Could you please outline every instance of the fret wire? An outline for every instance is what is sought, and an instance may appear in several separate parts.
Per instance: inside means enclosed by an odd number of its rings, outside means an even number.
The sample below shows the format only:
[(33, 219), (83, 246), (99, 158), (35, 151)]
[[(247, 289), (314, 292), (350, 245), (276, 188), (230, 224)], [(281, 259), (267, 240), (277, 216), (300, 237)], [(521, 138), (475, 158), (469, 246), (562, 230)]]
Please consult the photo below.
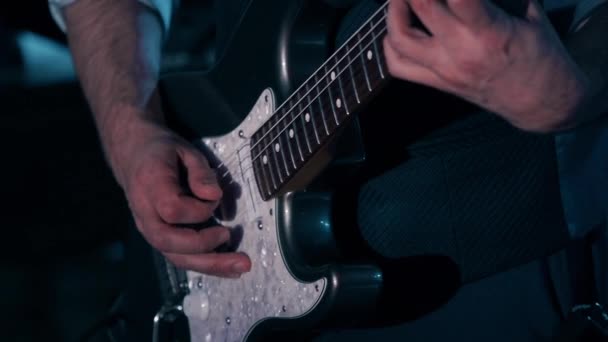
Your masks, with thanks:
[(293, 170), (297, 170), (298, 166), (296, 163), (296, 159), (294, 155), (291, 142), (291, 138), (289, 135), (288, 125), (285, 125), (285, 129), (284, 133), (282, 133), (288, 149), (290, 158), (291, 160), (291, 165), (293, 165)]
[[(383, 27), (383, 28), (379, 34), (379, 36), (383, 34), (386, 29), (386, 27)], [(303, 111), (299, 111), (301, 112), (297, 115), (301, 116), (303, 113)], [(366, 70), (364, 65), (362, 65), (364, 71)], [(360, 56), (362, 56), (361, 54), (363, 53), (361, 48)], [(259, 156), (254, 156), (254, 158), (258, 158), (260, 156), (258, 155)], [(327, 88), (326, 86), (326, 88), (321, 91), (323, 91)], [(365, 47), (369, 47), (369, 45)], [(343, 72), (342, 70), (341, 73)], [(257, 141), (256, 143), (258, 143)], [(316, 131), (315, 132), (316, 134)]]
[(283, 182), (283, 177), (278, 159), (274, 151), (273, 146), (275, 141), (279, 136), (275, 130), (277, 124), (279, 120), (275, 119), (275, 116), (273, 116), (266, 121), (270, 125), (266, 134), (269, 138), (269, 142), (265, 143), (265, 147), (263, 151), (267, 156), (267, 163), (268, 169), (270, 173), (273, 178), (273, 184), (275, 190), (279, 188)]
[[(318, 101), (320, 101), (320, 93), (317, 87), (317, 94), (313, 100), (310, 100), (310, 95), (306, 95), (308, 96), (308, 111), (311, 118), (312, 124), (314, 129), (317, 125), (314, 118), (315, 117), (313, 109), (313, 102), (315, 102), (320, 105), (319, 106), (319, 111), (321, 116), (321, 120), (327, 136), (328, 135), (331, 134), (327, 125), (327, 121), (325, 113), (323, 110), (322, 104)], [(317, 144), (321, 143), (319, 136), (316, 134)], [(316, 133), (318, 132), (315, 128), (315, 132)], [(316, 81), (316, 76), (315, 79)]]
[[(388, 70), (382, 66), (385, 62), (385, 59), (384, 50), (380, 48), (378, 48), (376, 39), (374, 39), (374, 47), (377, 57), (376, 61), (377, 61), (379, 69), (381, 73), (382, 78), (386, 78), (385, 72)], [(388, 8), (386, 8), (382, 11), (384, 12), (384, 17), (388, 17)], [(373, 26), (375, 27), (372, 27), (372, 36), (376, 35), (375, 29), (376, 31), (377, 26)], [(381, 35), (381, 31), (380, 34), (378, 35)]]
[(382, 57), (378, 51), (377, 44), (376, 40), (373, 40), (373, 44), (376, 58), (375, 58), (378, 69), (380, 73), (380, 76), (383, 80), (385, 77), (384, 72), (382, 67), (381, 65), (381, 61)]
[[(316, 129), (317, 125), (315, 124), (313, 124), (313, 129), (318, 138), (318, 136)], [(381, 35), (385, 29), (383, 27), (382, 30), (379, 35)], [(366, 71), (365, 66), (364, 64), (363, 67), (364, 72)], [(286, 117), (284, 116), (279, 120), (281, 121)], [(358, 92), (355, 92), (356, 97), (358, 97)], [(324, 111), (322, 107), (321, 109), (323, 114), (324, 114)], [(340, 71), (340, 74), (342, 74), (342, 71)], [(375, 40), (372, 40), (372, 44), (374, 41)], [(363, 51), (362, 47), (360, 50)], [(259, 142), (259, 141), (255, 143), (258, 144)], [(375, 32), (372, 31), (374, 34), (375, 35)], [(344, 58), (340, 59), (343, 60)], [(259, 157), (259, 154), (258, 156), (255, 157)], [(362, 38), (360, 37), (359, 37), (360, 39)], [(374, 37), (374, 38), (378, 38), (376, 37)], [(310, 93), (310, 92), (311, 91), (307, 92)], [(308, 98), (310, 98), (309, 95)], [(298, 114), (301, 115), (301, 114), (302, 113)], [(327, 88), (326, 86), (325, 88)], [(321, 93), (320, 91), (319, 93)], [(320, 143), (320, 140), (318, 139), (319, 140)], [(352, 52), (352, 49), (351, 50)]]
[[(383, 78), (384, 78), (391, 75), (388, 75), (388, 69), (386, 66), (386, 60), (383, 48), (375, 46), (376, 52), (378, 56), (377, 60), (378, 66), (380, 70), (383, 74)], [(379, 33), (378, 31), (378, 35), (382, 35), (383, 30), (382, 32), (381, 30)], [(374, 35), (376, 34), (375, 31), (378, 27), (374, 28)]]
[[(260, 165), (261, 160), (259, 158), (253, 162), (254, 167), (258, 175), (260, 174), (260, 170), (262, 170), (261, 177), (259, 177), (259, 181), (266, 182), (260, 185), (261, 189), (265, 189), (269, 197), (272, 193), (269, 182), (267, 182), (268, 177), (265, 175), (263, 165), (261, 169)], [(293, 120), (294, 138), (299, 145), (299, 136), (297, 132), (302, 132), (297, 126), (297, 120)], [(348, 91), (344, 93), (344, 97), (345, 101), (352, 100), (354, 94), (356, 98), (356, 92), (354, 88), (353, 91)], [(284, 134), (288, 133), (287, 129), (288, 127), (287, 125), (283, 130)], [(357, 71), (357, 74), (361, 74), (357, 67), (353, 73)], [(338, 65), (338, 70), (345, 70)], [(291, 148), (291, 144), (287, 143), (288, 148)], [(303, 155), (301, 155), (302, 162), (304, 160)], [(294, 111), (290, 114), (294, 117)], [(341, 77), (345, 75), (344, 73), (341, 73)], [(292, 155), (292, 162), (294, 161)], [(285, 114), (284, 112), (280, 114)], [(284, 138), (287, 139), (285, 135)]]
[[(335, 56), (343, 53), (344, 48), (348, 42), (358, 37), (360, 43), (360, 34), (363, 29), (367, 23), (372, 22), (376, 19), (379, 21), (374, 25), (380, 25), (381, 23), (385, 23), (384, 20), (386, 17), (383, 13), (379, 19), (375, 17), (384, 12), (382, 10), (388, 5), (388, 1), (386, 1), (366, 22), (359, 30), (348, 39), (346, 43), (341, 46), (332, 56)], [(326, 61), (322, 66), (318, 68), (312, 76), (306, 81), (304, 83), (296, 92), (296, 94), (303, 88), (304, 84), (308, 84), (308, 83), (314, 76), (318, 74), (327, 63)], [(370, 34), (375, 35), (374, 31), (366, 32), (364, 36), (368, 36)], [(285, 101), (277, 110), (285, 106), (289, 101)], [(356, 47), (351, 47), (351, 50), (347, 50), (346, 53), (347, 54), (353, 51)], [(382, 29), (386, 31), (386, 25), (383, 25)], [(291, 99), (294, 95), (291, 95), (287, 100)], [(344, 55), (341, 60), (345, 58)], [(294, 109), (293, 106), (290, 111)]]
[[(348, 104), (348, 100), (345, 94), (342, 82), (342, 76), (336, 76), (337, 80), (338, 78), (338, 83), (341, 96), (341, 102), (343, 102), (344, 110), (345, 111), (347, 115), (351, 113), (350, 112)], [(336, 68), (338, 70), (342, 70), (342, 68), (340, 68), (340, 62), (338, 62)]]
[(262, 194), (270, 195), (269, 194), (269, 190), (267, 187), (266, 183), (263, 178), (262, 173), (262, 171), (260, 167), (260, 162), (258, 161), (254, 161), (253, 163), (254, 175), (256, 179), (257, 184)]
[[(299, 141), (300, 136), (299, 136), (298, 132), (302, 131), (297, 127), (297, 120), (298, 116), (302, 118), (301, 122), (302, 122), (306, 141), (308, 149), (312, 153), (313, 148), (310, 145), (309, 138), (308, 140), (306, 126), (304, 123), (303, 110), (296, 114), (294, 110), (299, 103), (300, 110), (303, 106), (301, 104), (305, 97), (301, 97), (291, 108), (290, 110), (285, 113), (274, 123), (272, 121), (274, 120), (270, 120), (266, 121), (272, 125), (269, 129), (275, 128), (282, 120), (284, 124), (287, 117), (287, 113), (290, 113), (292, 118), (289, 123), (284, 125), (286, 126), (280, 131), (282, 132), (286, 131), (289, 126), (289, 124), (293, 124), (294, 133), (295, 137), (299, 150), (301, 159), (305, 159)], [(361, 69), (365, 74), (367, 71), (367, 65), (363, 62), (359, 71), (358, 68), (353, 68), (354, 64), (354, 61), (349, 53), (354, 52), (354, 47), (349, 47), (348, 44), (343, 44), (346, 48), (347, 53), (337, 63), (339, 70), (338, 77), (337, 77), (340, 84), (340, 90), (342, 93), (345, 104), (347, 104), (348, 99), (352, 99), (352, 97), (345, 93), (343, 86), (341, 83), (343, 81), (339, 78), (340, 74), (343, 74), (344, 68), (339, 68), (339, 63), (346, 58), (346, 60), (348, 71), (354, 77), (350, 78), (352, 83), (353, 81), (352, 94), (357, 102), (358, 103), (362, 102), (359, 96), (359, 90), (355, 82), (357, 74), (359, 76)], [(271, 162), (268, 165), (270, 169), (266, 170), (262, 162), (259, 158), (263, 153), (264, 150), (267, 150), (268, 144), (267, 147), (255, 156), (253, 156), (253, 161), (258, 167), (263, 172), (259, 173), (260, 175), (259, 180), (266, 184), (266, 193), (270, 195), (272, 191), (270, 188), (270, 183), (267, 176), (265, 171), (268, 171), (270, 174), (273, 185), (274, 183), (275, 192), (279, 188), (276, 183), (273, 171), (278, 171), (280, 178), (281, 176), (281, 172), (280, 167), (275, 170), (273, 170)], [(374, 44), (374, 48), (376, 53), (376, 58), (381, 58), (382, 56), (376, 44), (377, 41), (376, 38), (381, 37), (386, 30), (386, 26), (380, 27), (380, 32), (376, 34), (375, 28), (377, 27), (372, 26), (371, 32), (367, 32), (363, 38), (359, 33), (357, 36), (359, 42), (366, 37), (371, 34), (372, 38), (371, 42), (367, 44), (367, 48), (370, 44)], [(261, 143), (263, 144), (266, 139), (263, 139), (271, 132), (266, 132), (262, 131), (257, 131), (258, 134), (262, 135), (262, 139), (256, 140), (252, 149), (253, 152)], [(317, 91), (320, 97), (323, 91), (328, 90), (331, 85), (331, 82), (325, 82), (328, 84), (323, 89)], [(385, 62), (377, 59), (376, 62), (379, 63), (379, 70), (381, 74), (383, 71), (381, 62)], [(305, 98), (311, 102), (315, 100), (313, 99), (311, 100), (309, 95), (310, 93), (310, 88), (309, 88)], [(364, 49), (360, 44), (359, 49), (359, 57), (361, 57)], [(278, 136), (273, 138), (272, 139), (272, 135), (270, 143), (272, 147), (272, 142), (278, 138), (281, 139)], [(316, 126), (313, 122), (313, 130), (316, 135)], [(289, 103), (286, 101), (280, 106), (285, 108), (285, 105)], [(354, 40), (355, 34), (348, 40), (350, 41)], [(369, 83), (369, 76), (365, 75), (367, 79), (365, 80)], [(275, 165), (277, 165), (277, 161), (275, 157)], [(264, 183), (260, 186), (264, 189)], [(374, 19), (373, 15), (369, 20)], [(294, 160), (292, 152), (292, 162)], [(379, 19), (384, 21), (384, 18)], [(288, 144), (289, 148), (290, 146), (289, 142)], [(300, 87), (301, 90), (303, 87)], [(330, 59), (328, 62), (332, 60)], [(290, 98), (294, 96), (292, 95)]]
[[(269, 155), (269, 165), (271, 165), (270, 169), (274, 168), (278, 177), (278, 180), (277, 185), (278, 183), (277, 189), (283, 184), (284, 178), (283, 180), (283, 175), (281, 171), (281, 167), (278, 159), (276, 154), (273, 149), (272, 142), (268, 148), (267, 147), (267, 152)], [(270, 162), (270, 161), (274, 161), (274, 165)]]
[[(344, 101), (344, 109), (343, 113), (344, 117), (348, 116), (358, 108), (360, 101), (356, 87), (354, 82), (358, 79), (354, 78), (355, 73), (351, 65), (348, 64), (348, 60), (344, 60), (339, 62), (337, 66), (342, 72), (339, 77), (339, 82), (340, 88)], [(352, 87), (348, 85), (349, 79), (353, 86)]]
[[(314, 99), (308, 102), (307, 106), (304, 106), (303, 112), (305, 113), (304, 116), (307, 127), (312, 127), (316, 143), (315, 147), (321, 143), (321, 138), (319, 134), (319, 129), (318, 129), (320, 125), (317, 124), (317, 118), (315, 114), (315, 110), (313, 110), (313, 105)], [(324, 117), (324, 113), (321, 111), (321, 121), (323, 125), (326, 132), (328, 131)], [(305, 115), (308, 114), (308, 116)]]
[(308, 153), (312, 153), (313, 149), (311, 144), (310, 139), (306, 125), (306, 123), (303, 115), (297, 115), (299, 116), (301, 120), (302, 126), (305, 136), (306, 144), (308, 148)]
[[(300, 113), (300, 117), (302, 118), (303, 121), (303, 117)], [(316, 147), (320, 146), (321, 145), (317, 145)], [(317, 148), (313, 149), (316, 150), (316, 149)], [(306, 135), (306, 130), (305, 133)], [(258, 156), (258, 158), (259, 158), (259, 157)]]
[[(318, 103), (320, 108), (324, 113), (328, 111), (332, 111), (334, 110), (333, 105), (333, 101), (329, 100), (330, 102), (329, 104), (326, 92), (325, 95), (321, 92), (318, 97)], [(335, 124), (333, 120), (329, 119), (328, 118), (327, 124), (330, 131), (331, 132), (327, 135), (329, 136), (338, 126), (339, 128), (339, 124)]]
[[(273, 187), (273, 191), (277, 189), (278, 189), (277, 183), (270, 163), (271, 158), (272, 157), (267, 154), (267, 149), (268, 145), (266, 145), (266, 147), (261, 149), (259, 156), (260, 155), (266, 155), (266, 164), (265, 162), (264, 164), (262, 159), (262, 164), (265, 169), (267, 169), (267, 170), (270, 175)], [(254, 162), (256, 158), (254, 158)]]
[(347, 76), (347, 73), (343, 71), (347, 68), (339, 63), (337, 63), (334, 70), (336, 73), (336, 80), (333, 84), (335, 90), (333, 93), (337, 95), (331, 99), (336, 112), (337, 126), (340, 126), (347, 118), (349, 114), (348, 106), (351, 99), (350, 93), (342, 87), (342, 79)]
[(357, 87), (359, 93), (363, 93), (365, 97), (366, 96), (369, 95), (369, 90), (367, 86), (367, 82), (365, 72), (366, 69), (363, 66), (361, 59), (357, 57), (352, 61), (357, 61), (357, 63), (353, 63), (354, 69), (355, 78), (358, 82), (354, 85)]
[[(329, 110), (333, 115), (333, 109), (330, 103), (329, 107), (323, 100), (327, 100), (328, 94), (326, 93), (330, 92), (330, 83), (326, 82), (326, 87), (322, 90), (317, 92), (316, 102), (317, 102), (320, 112), (323, 113), (324, 115), (323, 121), (327, 130), (327, 137), (332, 133), (337, 126), (338, 125), (334, 126), (333, 121), (326, 116), (325, 113)], [(318, 82), (321, 83), (321, 81)], [(327, 90), (327, 92), (324, 91)]]
[[(352, 99), (352, 98), (351, 94), (356, 95), (356, 91), (348, 91), (344, 93), (344, 98), (346, 102), (347, 102)], [(321, 109), (322, 108), (324, 112), (328, 110), (329, 110), (326, 103), (322, 102), (319, 109)], [(322, 128), (323, 125), (318, 123), (317, 119), (316, 122), (315, 126), (317, 129)], [(306, 112), (310, 113), (310, 111), (308, 111), (302, 110), (302, 112), (298, 115), (303, 118), (302, 113)], [(296, 116), (292, 111), (292, 117)], [(296, 122), (296, 120), (293, 120), (289, 123), (293, 122)], [(307, 131), (308, 130), (304, 130), (305, 135)], [(344, 73), (342, 73), (341, 76), (344, 76)], [(322, 140), (324, 139), (320, 139), (319, 144)], [(340, 68), (340, 70), (344, 70), (345, 68), (344, 69)], [(299, 131), (299, 128), (296, 129)], [(359, 71), (358, 74), (360, 74)], [(309, 104), (312, 105), (312, 103)]]
[[(324, 113), (325, 112), (330, 109), (328, 108), (326, 103), (323, 102), (319, 104), (319, 111), (320, 113), (322, 108)], [(323, 119), (322, 121), (321, 119), (322, 123), (319, 123), (319, 120), (316, 120), (315, 127), (318, 129), (316, 130), (324, 129), (324, 124)], [(320, 146), (321, 145), (321, 141), (318, 142), (320, 143), (316, 146)], [(304, 111), (303, 110), (300, 114), (301, 117), (301, 115)], [(324, 141), (327, 139), (321, 139)], [(330, 130), (333, 130), (333, 126), (332, 129)], [(312, 114), (315, 115), (317, 114)]]
[[(345, 98), (350, 98), (350, 96), (346, 95), (345, 94)], [(315, 146), (318, 148), (320, 145)], [(276, 186), (275, 184), (275, 188), (279, 188)], [(306, 135), (306, 130), (305, 133)], [(294, 133), (295, 135), (295, 132)], [(289, 147), (289, 144), (288, 145)], [(315, 149), (316, 151), (316, 148)], [(259, 159), (258, 160), (259, 162)]]
[(298, 133), (297, 122), (296, 120), (293, 120), (291, 124), (294, 132), (294, 137), (296, 141), (297, 147), (299, 154), (301, 162), (303, 162), (305, 159), (302, 149), (301, 143), (300, 141), (300, 137)]
[(367, 85), (368, 91), (371, 91), (372, 89), (370, 81), (368, 72), (366, 68), (366, 63), (363, 49), (361, 40), (359, 37), (359, 48), (360, 52), (359, 55), (362, 67), (363, 72), (365, 76), (365, 80)]
[[(327, 76), (323, 79), (325, 79), (325, 83), (327, 84), (327, 89), (330, 106), (336, 125), (336, 127), (339, 126), (339, 121), (337, 115), (335, 106), (334, 102), (334, 98), (332, 90), (332, 83), (335, 85), (331, 79), (331, 77), (332, 76)], [(327, 68), (326, 70), (326, 74), (328, 73), (331, 75), (331, 68), (329, 72), (328, 71), (327, 73)], [(321, 96), (318, 97), (321, 98)]]
[[(270, 153), (276, 158), (277, 166), (280, 181), (281, 185), (285, 179), (289, 176), (288, 168), (286, 160), (283, 149), (281, 145), (281, 137), (283, 132), (284, 131), (280, 129), (279, 125), (282, 120), (278, 120), (273, 124), (273, 129), (278, 127), (279, 131), (276, 134), (271, 143), (270, 149)], [(282, 166), (286, 166), (283, 170)], [(279, 149), (277, 152), (275, 148)]]
[[(352, 100), (352, 96), (350, 95), (354, 95), (356, 94), (355, 92), (351, 90), (352, 91), (345, 91), (344, 94), (344, 98), (347, 103), (350, 101), (356, 101), (356, 99), (354, 100)], [(342, 69), (342, 73), (340, 75), (341, 78), (347, 74), (343, 71), (347, 69), (346, 68), (345, 66), (344, 68), (340, 68), (341, 71)], [(355, 70), (358, 71), (359, 71), (357, 67)], [(327, 107), (327, 104), (323, 104), (326, 105)]]
[(278, 137), (278, 141), (276, 145), (278, 146), (281, 155), (282, 157), (284, 167), (285, 165), (285, 170), (286, 178), (290, 178), (288, 177), (291, 176), (291, 172), (289, 171), (289, 167), (287, 159), (285, 152), (285, 147), (282, 145), (281, 140), (285, 140), (285, 135), (284, 133), (280, 133)]
[(285, 124), (283, 129), (281, 135), (283, 135), (289, 151), (289, 155), (291, 159), (289, 164), (293, 165), (293, 170), (297, 169), (297, 167), (294, 156), (293, 155), (292, 147), (290, 143), (290, 140), (288, 135), (290, 131), (288, 128), (289, 128), (289, 123), (284, 122)]
[[(350, 53), (347, 53), (347, 63), (349, 71), (351, 83), (353, 87), (356, 98), (356, 100), (358, 104), (361, 103), (360, 101), (358, 92), (356, 88), (356, 79), (354, 73), (352, 69)], [(347, 47), (348, 49), (348, 44)]]
[(365, 59), (367, 74), (368, 75), (372, 90), (375, 88), (379, 81), (383, 80), (382, 73), (378, 69), (378, 65), (377, 63), (378, 59), (378, 55), (374, 49), (376, 41), (375, 36), (375, 32), (374, 30), (375, 26), (372, 26), (368, 29), (373, 33), (371, 37), (367, 36), (361, 40), (364, 42), (361, 44), (369, 47), (365, 49)]
[(275, 190), (271, 188), (271, 180), (269, 180), (269, 176), (266, 171), (265, 168), (266, 167), (262, 164), (262, 160), (259, 160), (258, 167), (261, 171), (262, 178), (265, 185), (266, 185), (267, 193), (269, 195)]
[(275, 191), (276, 190), (276, 186), (273, 185), (272, 175), (270, 175), (268, 171), (264, 165), (261, 165), (262, 174), (264, 175), (264, 179), (267, 185), (267, 190), (269, 195)]
[(349, 66), (351, 69), (353, 76), (353, 87), (357, 96), (360, 104), (361, 100), (359, 94), (368, 92), (366, 84), (365, 77), (361, 63), (360, 58), (359, 60), (358, 56), (354, 58)]

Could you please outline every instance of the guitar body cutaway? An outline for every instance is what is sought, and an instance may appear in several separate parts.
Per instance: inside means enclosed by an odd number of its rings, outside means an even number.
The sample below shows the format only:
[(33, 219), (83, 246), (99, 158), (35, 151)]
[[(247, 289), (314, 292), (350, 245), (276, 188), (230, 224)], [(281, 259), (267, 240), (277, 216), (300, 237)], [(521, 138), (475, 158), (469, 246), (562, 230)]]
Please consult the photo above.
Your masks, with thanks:
[[(322, 177), (324, 173), (345, 175), (365, 160), (356, 120), (342, 128), (340, 136), (327, 143), (269, 201), (262, 198), (252, 163), (251, 137), (302, 82), (320, 66), (333, 48), (333, 28), (337, 12), (320, 1), (284, 1), (256, 0), (251, 2), (225, 52), (211, 71), (173, 74), (163, 78), (160, 90), (167, 119), (178, 132), (195, 143), (217, 169), (224, 192), (224, 198), (214, 220), (232, 229), (233, 234), (230, 249), (247, 253), (252, 260), (252, 270), (237, 280), (222, 279), (188, 271), (180, 284), (174, 284), (183, 294), (183, 310), (188, 318), (191, 341), (218, 341), (269, 340), (291, 333), (301, 337), (321, 326), (336, 325), (351, 325), (373, 309), (382, 285), (382, 272), (371, 263), (347, 261), (341, 248), (349, 243), (337, 241), (333, 209), (336, 205), (330, 182)], [(168, 273), (185, 272), (173, 269)]]

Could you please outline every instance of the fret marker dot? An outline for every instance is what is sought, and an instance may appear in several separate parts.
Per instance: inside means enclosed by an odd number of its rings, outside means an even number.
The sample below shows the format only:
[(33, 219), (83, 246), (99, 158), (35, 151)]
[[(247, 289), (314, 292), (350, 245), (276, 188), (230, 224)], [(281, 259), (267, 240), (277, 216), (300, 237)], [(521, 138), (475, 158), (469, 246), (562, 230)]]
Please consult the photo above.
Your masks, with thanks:
[(306, 113), (305, 116), (305, 120), (306, 122), (310, 122), (311, 118), (309, 113)]
[(367, 51), (367, 56), (368, 60), (372, 60), (373, 56), (373, 52), (370, 50)]
[(280, 144), (277, 143), (275, 146), (275, 151), (278, 152), (280, 151)]
[(265, 154), (262, 159), (264, 165), (265, 163), (265, 165), (268, 164), (268, 158)]
[(294, 138), (295, 134), (295, 133), (293, 129), (290, 129), (289, 132), (289, 136), (290, 138)]
[(332, 81), (336, 79), (336, 75), (335, 71), (332, 71), (331, 73), (331, 77), (330, 75)]
[(341, 99), (337, 99), (336, 102), (336, 104), (337, 108), (341, 108), (342, 107), (342, 103)]

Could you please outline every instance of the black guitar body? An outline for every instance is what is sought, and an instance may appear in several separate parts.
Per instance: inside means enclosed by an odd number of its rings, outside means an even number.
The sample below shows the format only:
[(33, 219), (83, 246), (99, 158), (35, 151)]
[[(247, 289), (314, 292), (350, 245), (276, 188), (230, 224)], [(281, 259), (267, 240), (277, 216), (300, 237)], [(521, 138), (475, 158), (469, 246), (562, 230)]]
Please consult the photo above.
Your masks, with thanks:
[[(334, 46), (337, 19), (342, 13), (320, 0), (253, 0), (239, 22), (224, 51), (219, 54), (216, 65), (209, 71), (174, 74), (164, 77), (160, 89), (166, 114), (172, 127), (199, 146), (213, 165), (228, 178), (221, 180), (226, 197), (215, 220), (233, 229), (233, 242), (229, 249), (243, 251), (252, 258), (254, 270), (236, 283), (169, 267), (163, 270), (171, 284), (171, 310), (184, 311), (188, 318), (191, 341), (285, 340), (288, 334), (305, 340), (323, 328), (397, 323), (440, 305), (458, 286), (457, 267), (444, 257), (409, 258), (398, 263), (379, 257), (363, 241), (357, 228), (357, 188), (364, 178), (401, 161), (402, 156), (379, 167), (369, 162), (355, 115), (382, 89), (389, 79), (380, 44), (385, 28), (383, 17), (386, 3), (341, 47)], [(415, 308), (422, 302), (414, 293), (446, 278), (455, 280), (445, 292), (424, 300), (424, 308)], [(429, 276), (411, 287), (406, 297), (401, 295), (411, 280), (401, 278), (404, 268)], [(526, 3), (508, 1), (509, 6)], [(237, 167), (230, 163), (238, 158)], [(274, 163), (275, 170), (266, 169)], [(395, 130), (395, 136), (404, 136)]]
[[(352, 326), (373, 312), (382, 287), (382, 272), (371, 263), (365, 261), (362, 242), (356, 238), (356, 227), (345, 227), (338, 233), (335, 229), (336, 206), (347, 207), (353, 204), (351, 200), (337, 204), (332, 191), (337, 186), (345, 186), (356, 174), (357, 166), (364, 162), (365, 158), (357, 123), (354, 119), (350, 124), (340, 129), (340, 139), (334, 139), (323, 146), (322, 150), (279, 195), (270, 213), (276, 224), (276, 232), (284, 262), (294, 278), (306, 283), (325, 278), (324, 285), (316, 283), (311, 287), (322, 295), (312, 310), (300, 317), (292, 319), (267, 318), (241, 333), (228, 332), (216, 340), (283, 340), (287, 335), (305, 340), (318, 329), (329, 326)], [(336, 19), (341, 13), (321, 1), (292, 0), (288, 1), (254, 0), (242, 18), (224, 53), (219, 56), (217, 64), (208, 72), (191, 72), (168, 75), (163, 78), (160, 89), (165, 112), (172, 127), (185, 137), (193, 141), (203, 137), (228, 135), (241, 125), (266, 88), (272, 88), (276, 103), (282, 103), (311, 74), (323, 63), (333, 49)], [(179, 298), (193, 291), (184, 289), (193, 276), (170, 267), (164, 271), (172, 282), (173, 296)], [(190, 316), (191, 341), (205, 340), (209, 336), (215, 341), (217, 334), (195, 334)], [(222, 160), (207, 146), (200, 147), (216, 167)], [(346, 235), (347, 239), (339, 240), (335, 235)], [(341, 221), (356, 222), (352, 214), (352, 217)], [(245, 231), (241, 239), (246, 239), (248, 234), (246, 226)], [(359, 251), (356, 259), (351, 258), (355, 250)], [(316, 177), (323, 170), (325, 177)]]

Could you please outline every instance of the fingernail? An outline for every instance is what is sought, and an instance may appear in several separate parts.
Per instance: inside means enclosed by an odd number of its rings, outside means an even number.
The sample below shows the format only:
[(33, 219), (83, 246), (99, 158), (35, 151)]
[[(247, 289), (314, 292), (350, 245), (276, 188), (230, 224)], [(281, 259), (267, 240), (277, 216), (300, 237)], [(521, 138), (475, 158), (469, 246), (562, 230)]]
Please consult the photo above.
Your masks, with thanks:
[(232, 270), (236, 273), (242, 273), (247, 271), (247, 266), (245, 263), (241, 262), (238, 262), (232, 265)]

